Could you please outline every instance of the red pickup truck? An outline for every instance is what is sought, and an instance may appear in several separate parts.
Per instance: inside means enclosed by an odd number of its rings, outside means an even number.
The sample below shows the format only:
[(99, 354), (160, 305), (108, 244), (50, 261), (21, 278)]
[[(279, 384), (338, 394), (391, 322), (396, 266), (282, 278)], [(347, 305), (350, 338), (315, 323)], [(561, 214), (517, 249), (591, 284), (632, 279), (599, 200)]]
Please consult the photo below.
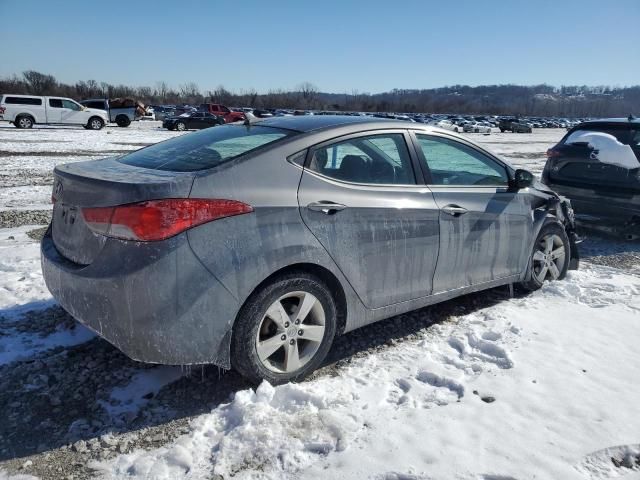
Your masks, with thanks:
[(213, 114), (221, 117), (224, 119), (225, 123), (229, 123), (245, 119), (244, 113), (240, 112), (236, 112), (231, 110), (227, 107), (219, 104), (208, 103), (204, 103), (200, 105), (199, 110)]

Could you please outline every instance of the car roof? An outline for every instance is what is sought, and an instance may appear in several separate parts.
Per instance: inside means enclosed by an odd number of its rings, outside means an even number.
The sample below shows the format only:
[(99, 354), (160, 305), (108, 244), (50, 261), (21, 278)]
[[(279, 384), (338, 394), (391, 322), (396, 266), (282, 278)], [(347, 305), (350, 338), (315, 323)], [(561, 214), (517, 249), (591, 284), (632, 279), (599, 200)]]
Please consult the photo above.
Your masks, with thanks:
[(406, 128), (414, 124), (405, 121), (379, 118), (373, 117), (353, 116), (339, 115), (305, 115), (299, 116), (271, 117), (259, 121), (260, 126), (266, 126), (287, 129), (305, 133), (325, 129), (336, 127), (354, 125), (363, 126), (370, 125), (376, 129), (389, 128)]
[(627, 124), (640, 125), (640, 118), (634, 117), (632, 118), (608, 118), (589, 120), (582, 122), (578, 125), (608, 124)]

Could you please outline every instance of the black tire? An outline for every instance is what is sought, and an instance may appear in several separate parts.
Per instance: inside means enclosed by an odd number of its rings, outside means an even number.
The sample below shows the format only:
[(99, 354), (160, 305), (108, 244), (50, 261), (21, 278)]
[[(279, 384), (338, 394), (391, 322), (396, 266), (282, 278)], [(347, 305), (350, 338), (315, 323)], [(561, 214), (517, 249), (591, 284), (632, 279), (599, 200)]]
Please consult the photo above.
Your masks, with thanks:
[[(532, 291), (536, 290), (542, 287), (543, 283), (550, 276), (555, 280), (562, 280), (566, 275), (570, 263), (571, 257), (570, 242), (567, 234), (563, 226), (555, 220), (548, 220), (541, 229), (535, 241), (534, 246), (530, 254), (527, 273), (528, 279), (520, 284), (525, 290)], [(536, 252), (541, 251), (545, 238), (551, 236), (556, 236), (561, 240), (564, 251), (564, 256), (563, 261), (555, 263), (555, 260), (548, 259), (554, 262), (558, 271), (557, 278), (553, 278), (553, 274), (548, 274), (541, 282), (538, 274), (541, 273), (540, 267), (545, 265), (541, 260), (534, 260), (534, 256), (536, 256)], [(561, 248), (559, 245), (554, 245), (554, 251)]]
[(115, 120), (118, 127), (126, 128), (127, 127), (131, 124), (131, 120), (125, 115), (118, 115)]
[[(266, 380), (273, 385), (299, 381), (303, 379), (319, 367), (329, 351), (336, 333), (337, 313), (335, 302), (328, 287), (318, 278), (307, 273), (299, 272), (284, 275), (275, 279), (252, 294), (241, 309), (234, 325), (231, 346), (231, 362), (234, 369), (254, 384)], [(319, 302), (324, 314), (324, 333), (319, 346), (309, 359), (297, 370), (290, 372), (276, 372), (267, 367), (258, 356), (257, 347), (259, 329), (263, 324), (268, 308), (284, 296), (296, 292), (310, 293)], [(286, 338), (282, 348), (288, 348)], [(298, 327), (293, 328), (304, 328), (302, 324)], [(288, 330), (282, 333), (289, 334)], [(274, 355), (279, 354), (278, 349)], [(304, 340), (303, 336), (298, 339)]]
[(500, 127), (500, 132), (503, 133), (505, 132), (505, 129), (501, 128)]
[(104, 121), (99, 117), (91, 117), (88, 122), (88, 123), (85, 128), (93, 130), (101, 130), (104, 126)]
[(31, 129), (33, 126), (35, 122), (33, 118), (29, 115), (20, 115), (15, 119), (14, 124), (15, 127), (21, 129)]
[(183, 122), (179, 122), (175, 124), (175, 129), (179, 131), (186, 131), (187, 129), (186, 124)]

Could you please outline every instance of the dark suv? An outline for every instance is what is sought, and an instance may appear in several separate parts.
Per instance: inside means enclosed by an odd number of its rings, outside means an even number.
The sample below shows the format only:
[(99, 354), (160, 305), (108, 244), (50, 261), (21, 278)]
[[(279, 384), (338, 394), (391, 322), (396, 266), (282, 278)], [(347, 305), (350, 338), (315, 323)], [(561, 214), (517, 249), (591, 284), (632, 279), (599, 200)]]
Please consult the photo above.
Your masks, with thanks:
[(501, 119), (498, 126), (501, 132), (510, 131), (514, 133), (532, 133), (532, 129), (529, 124), (516, 118), (512, 118), (508, 119)]
[(608, 119), (583, 122), (570, 129), (558, 144), (547, 151), (548, 158), (542, 174), (542, 180), (554, 190), (570, 199), (579, 220), (592, 226), (622, 234), (630, 238), (640, 236), (640, 120), (633, 117), (625, 119)]

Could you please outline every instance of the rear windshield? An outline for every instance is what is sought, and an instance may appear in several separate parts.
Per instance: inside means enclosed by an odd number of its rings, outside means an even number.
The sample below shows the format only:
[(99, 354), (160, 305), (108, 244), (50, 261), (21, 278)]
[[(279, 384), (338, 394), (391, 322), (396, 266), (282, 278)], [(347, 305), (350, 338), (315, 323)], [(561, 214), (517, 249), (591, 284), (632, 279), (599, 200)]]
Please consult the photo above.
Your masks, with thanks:
[(562, 143), (568, 144), (575, 143), (575, 140), (587, 133), (592, 132), (598, 132), (612, 136), (619, 142), (626, 145), (629, 145), (630, 128), (624, 125), (582, 125), (571, 133), (567, 135)]
[(294, 134), (298, 132), (262, 126), (227, 125), (209, 128), (196, 133), (192, 133), (150, 146), (121, 157), (119, 161), (128, 165), (152, 169), (183, 172), (195, 171), (212, 168), (224, 162), (259, 149), (267, 145)]

